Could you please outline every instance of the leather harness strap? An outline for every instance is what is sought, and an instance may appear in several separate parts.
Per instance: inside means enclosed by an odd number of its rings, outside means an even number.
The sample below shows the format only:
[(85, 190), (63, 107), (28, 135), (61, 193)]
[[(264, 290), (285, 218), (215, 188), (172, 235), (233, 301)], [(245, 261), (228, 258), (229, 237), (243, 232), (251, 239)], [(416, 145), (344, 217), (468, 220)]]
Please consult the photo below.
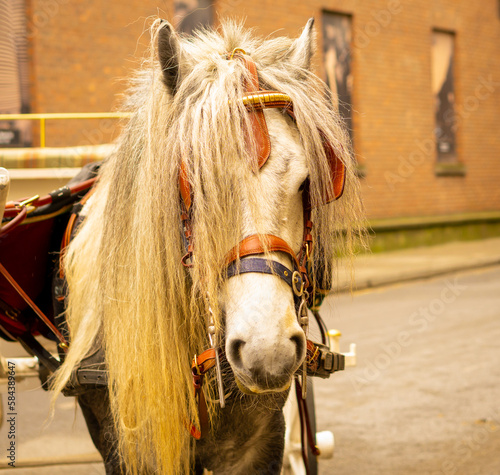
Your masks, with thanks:
[[(331, 143), (327, 139), (325, 134), (322, 130), (318, 128), (318, 132), (321, 137), (324, 150), (330, 168), (332, 188), (326, 189), (326, 196), (323, 197), (323, 204), (327, 204), (338, 199), (342, 196), (344, 188), (346, 176), (346, 171), (344, 163), (337, 156)], [(296, 118), (292, 102), (286, 109), (285, 109), (289, 116), (296, 122)], [(273, 107), (272, 105), (267, 107)]]
[[(70, 217), (63, 236), (61, 245), (60, 250), (60, 258), (59, 275), (62, 280), (64, 277), (64, 270), (62, 264), (63, 258), (66, 252), (67, 247), (72, 239), (78, 219), (81, 219), (80, 212), (84, 205), (90, 198), (94, 192), (95, 188), (92, 187), (89, 191), (80, 201), (77, 208), (73, 210), (73, 211)], [(65, 296), (63, 295), (56, 297), (59, 299), (64, 300)]]
[[(242, 260), (238, 265), (234, 262), (230, 264), (227, 270), (226, 276), (228, 279), (238, 274), (253, 273), (261, 273), (279, 276), (287, 285), (293, 288), (294, 283), (293, 278), (294, 274), (287, 267), (276, 261), (271, 261), (266, 259), (256, 258)], [(296, 283), (300, 286), (301, 282)]]
[[(301, 448), (302, 456), (307, 475), (309, 475), (308, 453), (306, 449), (306, 443), (309, 445), (311, 452), (314, 456), (320, 455), (320, 451), (316, 444), (316, 440), (315, 435), (312, 430), (309, 412), (307, 405), (307, 401), (302, 398), (302, 388), (297, 378), (295, 378), (295, 385), (296, 397), (299, 408), (298, 414), (299, 413), (301, 436)], [(305, 438), (308, 442), (305, 443)]]
[[(259, 170), (265, 164), (270, 155), (271, 145), (264, 113), (262, 109), (252, 108), (249, 111), (253, 138), (255, 142)], [(238, 53), (237, 58), (243, 61), (250, 76), (250, 81), (246, 83), (246, 89), (247, 93), (251, 93), (259, 91), (259, 82), (257, 70), (255, 63), (248, 55), (244, 54)], [(252, 150), (251, 143), (251, 137), (246, 136), (248, 148)]]
[(187, 212), (189, 212), (191, 207), (191, 192), (189, 183), (188, 178), (186, 165), (183, 160), (180, 165), (179, 180), (179, 185), (181, 197), (184, 204)]
[(190, 432), (191, 436), (198, 440), (205, 436), (209, 429), (209, 421), (207, 405), (202, 387), (204, 376), (207, 371), (215, 366), (216, 362), (216, 350), (213, 348), (209, 348), (199, 355), (194, 357), (191, 368), (193, 377), (194, 395), (198, 402), (198, 411), (200, 426), (199, 430), (192, 422), (190, 426)]
[(68, 345), (67, 341), (58, 329), (54, 325), (50, 320), (40, 309), (9, 273), (5, 267), (0, 263), (0, 272), (13, 288), (35, 313), (37, 316), (47, 327), (54, 335), (60, 343), (59, 346), (65, 351), (67, 351)]
[[(27, 210), (26, 206), (19, 205), (14, 210), (18, 213), (13, 218), (13, 219), (1, 227), (0, 231), (0, 235), (4, 235), (15, 228), (25, 220), (27, 215)], [(4, 211), (4, 217), (6, 214)]]
[(228, 265), (240, 258), (246, 257), (251, 255), (262, 254), (266, 252), (283, 252), (290, 256), (294, 265), (297, 269), (301, 269), (301, 266), (294, 251), (290, 247), (283, 239), (273, 235), (259, 235), (255, 234), (249, 236), (244, 239), (227, 254), (226, 264)]
[[(321, 137), (325, 154), (330, 167), (332, 187), (326, 190), (326, 195), (323, 199), (324, 205), (340, 198), (344, 189), (346, 175), (345, 165), (337, 156), (331, 144), (327, 139), (325, 133), (320, 129), (317, 130)], [(285, 94), (275, 91), (261, 91), (245, 96), (242, 100), (249, 111), (256, 112), (261, 111), (265, 108), (283, 108), (288, 115), (296, 122), (296, 117), (291, 99)]]

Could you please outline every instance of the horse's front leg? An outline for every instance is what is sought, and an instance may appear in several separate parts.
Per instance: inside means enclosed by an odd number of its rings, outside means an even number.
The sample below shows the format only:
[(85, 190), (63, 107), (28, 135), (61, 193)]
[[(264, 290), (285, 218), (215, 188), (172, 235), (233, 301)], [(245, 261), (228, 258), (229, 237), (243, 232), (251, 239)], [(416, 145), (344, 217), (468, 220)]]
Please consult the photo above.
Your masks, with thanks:
[(100, 389), (91, 389), (78, 396), (78, 402), (81, 408), (91, 437), (93, 442), (103, 459), (107, 475), (121, 475), (127, 473), (125, 467), (121, 462), (117, 452), (118, 441), (114, 427), (113, 420), (109, 403), (107, 388)]

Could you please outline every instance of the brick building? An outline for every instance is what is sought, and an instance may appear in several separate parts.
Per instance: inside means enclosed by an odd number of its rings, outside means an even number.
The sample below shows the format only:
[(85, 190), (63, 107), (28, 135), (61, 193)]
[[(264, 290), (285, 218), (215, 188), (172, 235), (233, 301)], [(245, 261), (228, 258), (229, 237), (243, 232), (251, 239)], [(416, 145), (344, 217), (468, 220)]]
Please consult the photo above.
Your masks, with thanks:
[[(340, 96), (340, 109), (350, 127), (360, 171), (366, 209), (370, 218), (439, 216), (500, 211), (500, 53), (500, 4), (498, 0), (471, 2), (464, 0), (365, 0), (311, 0), (306, 2), (219, 0), (212, 5), (207, 1), (139, 1), (15, 0), (26, 1), (30, 82), (31, 112), (102, 112), (116, 109), (117, 97), (125, 86), (118, 80), (138, 65), (149, 38), (143, 33), (147, 16), (159, 14), (170, 19), (194, 9), (199, 15), (196, 21), (213, 21), (229, 16), (243, 19), (247, 27), (257, 27), (260, 35), (283, 34), (296, 36), (311, 15), (316, 18), (319, 48), (315, 60), (316, 70)], [(103, 144), (117, 134), (113, 120), (48, 123), (47, 127), (47, 145)], [(33, 144), (37, 145), (37, 131), (34, 125)], [(189, 30), (189, 20), (183, 28)]]

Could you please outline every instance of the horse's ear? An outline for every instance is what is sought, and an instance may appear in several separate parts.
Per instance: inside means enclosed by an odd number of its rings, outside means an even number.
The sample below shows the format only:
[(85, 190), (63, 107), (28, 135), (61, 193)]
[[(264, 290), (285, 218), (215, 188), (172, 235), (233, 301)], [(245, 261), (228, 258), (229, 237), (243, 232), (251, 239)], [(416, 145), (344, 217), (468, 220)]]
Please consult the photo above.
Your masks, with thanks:
[(315, 34), (313, 26), (314, 24), (314, 18), (310, 18), (307, 23), (299, 38), (296, 39), (288, 52), (287, 57), (288, 61), (298, 67), (305, 69), (310, 69), (312, 57), (315, 51)]
[(163, 19), (158, 34), (158, 53), (160, 64), (163, 74), (163, 80), (169, 92), (173, 95), (176, 93), (180, 81), (179, 68), (180, 42), (178, 36), (170, 23), (164, 20)]

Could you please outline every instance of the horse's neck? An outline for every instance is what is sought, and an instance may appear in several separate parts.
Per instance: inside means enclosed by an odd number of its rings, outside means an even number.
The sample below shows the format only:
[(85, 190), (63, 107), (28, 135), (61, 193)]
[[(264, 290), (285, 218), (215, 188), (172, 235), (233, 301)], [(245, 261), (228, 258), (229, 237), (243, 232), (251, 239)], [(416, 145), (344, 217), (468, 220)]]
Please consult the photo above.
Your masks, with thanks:
[(256, 473), (258, 467), (267, 468), (277, 463), (275, 472), (272, 470), (268, 473), (278, 473), (281, 466), (282, 455), (284, 447), (284, 440), (285, 424), (282, 410), (286, 398), (285, 394), (259, 396), (243, 395), (236, 390), (227, 399), (225, 408), (220, 410), (214, 421), (209, 436), (196, 442), (196, 459), (203, 466), (218, 473)]

